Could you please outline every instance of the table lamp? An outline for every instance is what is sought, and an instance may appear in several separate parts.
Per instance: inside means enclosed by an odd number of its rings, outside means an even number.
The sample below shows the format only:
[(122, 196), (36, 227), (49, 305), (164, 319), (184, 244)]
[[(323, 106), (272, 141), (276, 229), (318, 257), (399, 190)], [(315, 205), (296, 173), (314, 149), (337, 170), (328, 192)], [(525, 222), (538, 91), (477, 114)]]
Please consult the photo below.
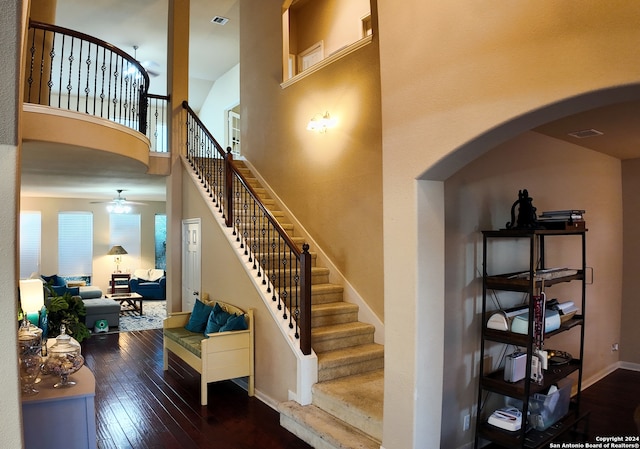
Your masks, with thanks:
[(23, 312), (29, 321), (36, 326), (39, 326), (40, 312), (44, 305), (44, 289), (42, 281), (38, 279), (19, 280), (20, 292), (20, 301)]
[(120, 245), (116, 245), (111, 248), (107, 254), (110, 255), (115, 255), (114, 260), (116, 264), (116, 269), (115, 273), (120, 273), (119, 266), (121, 262), (121, 256), (124, 254), (128, 254), (126, 250), (121, 246)]

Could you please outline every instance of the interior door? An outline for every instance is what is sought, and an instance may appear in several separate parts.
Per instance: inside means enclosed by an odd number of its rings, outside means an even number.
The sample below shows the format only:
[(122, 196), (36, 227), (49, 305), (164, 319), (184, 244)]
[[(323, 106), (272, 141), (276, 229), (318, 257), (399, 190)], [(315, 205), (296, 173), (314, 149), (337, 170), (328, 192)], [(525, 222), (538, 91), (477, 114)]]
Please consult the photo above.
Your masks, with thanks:
[(238, 158), (241, 154), (240, 143), (240, 114), (234, 110), (228, 110), (228, 128), (227, 132), (228, 138), (228, 146), (231, 146), (233, 156)]
[(196, 299), (200, 299), (201, 285), (201, 246), (200, 229), (201, 225), (199, 217), (194, 219), (187, 219), (182, 221), (183, 250), (182, 301), (182, 311), (192, 311)]

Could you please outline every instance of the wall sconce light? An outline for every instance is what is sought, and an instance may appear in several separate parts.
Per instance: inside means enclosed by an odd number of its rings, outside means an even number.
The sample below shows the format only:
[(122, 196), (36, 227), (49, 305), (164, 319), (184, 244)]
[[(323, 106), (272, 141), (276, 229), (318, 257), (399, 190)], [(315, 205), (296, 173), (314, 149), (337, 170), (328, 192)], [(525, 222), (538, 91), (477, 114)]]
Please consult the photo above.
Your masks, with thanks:
[(306, 129), (310, 131), (316, 131), (321, 133), (325, 133), (329, 127), (330, 128), (335, 127), (337, 123), (337, 119), (331, 118), (329, 113), (325, 111), (325, 114), (321, 116), (319, 114), (313, 117), (309, 122)]
[(115, 255), (114, 260), (116, 264), (116, 269), (115, 273), (120, 273), (119, 265), (121, 262), (121, 256), (124, 254), (128, 254), (126, 250), (121, 246), (120, 245), (116, 245), (111, 248), (107, 254), (108, 255)]

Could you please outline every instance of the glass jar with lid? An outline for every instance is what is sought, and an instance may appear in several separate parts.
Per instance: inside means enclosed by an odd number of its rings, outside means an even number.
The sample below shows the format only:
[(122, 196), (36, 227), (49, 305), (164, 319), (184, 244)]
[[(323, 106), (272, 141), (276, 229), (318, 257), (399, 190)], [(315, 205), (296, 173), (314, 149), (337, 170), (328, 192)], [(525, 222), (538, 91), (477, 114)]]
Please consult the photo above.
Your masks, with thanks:
[(36, 381), (41, 371), (42, 361), (41, 353), (42, 343), (42, 330), (32, 325), (25, 319), (19, 329), (18, 334), (18, 348), (19, 370), (21, 385), (22, 394), (29, 395), (39, 393), (35, 386)]
[(72, 386), (76, 384), (74, 381), (69, 380), (69, 376), (79, 370), (84, 365), (84, 359), (81, 353), (81, 348), (79, 342), (66, 333), (66, 327), (62, 324), (60, 336), (56, 337), (55, 342), (48, 350), (48, 356), (44, 364), (44, 371), (48, 374), (59, 375), (61, 380), (53, 386), (56, 388), (63, 388)]

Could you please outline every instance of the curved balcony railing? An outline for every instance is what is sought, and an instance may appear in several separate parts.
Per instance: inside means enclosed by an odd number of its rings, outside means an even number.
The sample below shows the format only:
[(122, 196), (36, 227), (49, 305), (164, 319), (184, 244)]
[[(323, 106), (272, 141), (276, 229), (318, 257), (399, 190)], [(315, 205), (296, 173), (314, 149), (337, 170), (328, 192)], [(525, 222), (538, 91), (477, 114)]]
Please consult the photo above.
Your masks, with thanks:
[(147, 119), (149, 75), (139, 62), (122, 50), (97, 38), (70, 29), (30, 20), (28, 33), (26, 78), (24, 97), (25, 102), (32, 103), (80, 112), (107, 119), (121, 124), (145, 134), (150, 123)]

